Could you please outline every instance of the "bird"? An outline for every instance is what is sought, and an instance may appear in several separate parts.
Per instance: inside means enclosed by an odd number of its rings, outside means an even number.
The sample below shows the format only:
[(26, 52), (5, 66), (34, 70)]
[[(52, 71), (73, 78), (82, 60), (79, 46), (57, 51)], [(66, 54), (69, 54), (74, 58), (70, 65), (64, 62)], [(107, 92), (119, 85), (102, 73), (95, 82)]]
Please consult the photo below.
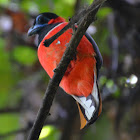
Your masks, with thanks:
[[(96, 121), (100, 115), (102, 111), (102, 102), (101, 95), (99, 90), (97, 81), (98, 79), (99, 71), (103, 63), (103, 60), (101, 54), (97, 45), (93, 38), (86, 32), (83, 36), (77, 48), (75, 57), (71, 60), (63, 77), (59, 85), (64, 91), (75, 99), (78, 107), (80, 119), (81, 124), (80, 129), (82, 129)], [(45, 46), (45, 40), (46, 40), (53, 36), (66, 26), (68, 23), (64, 18), (53, 13), (47, 12), (38, 15), (35, 19), (32, 27), (29, 28), (28, 32), (28, 36), (31, 36), (37, 34), (38, 36), (38, 52), (37, 52), (40, 63), (51, 79), (54, 75), (54, 71), (57, 67), (66, 49), (71, 38), (73, 33), (73, 29), (71, 28), (68, 29), (48, 46)]]

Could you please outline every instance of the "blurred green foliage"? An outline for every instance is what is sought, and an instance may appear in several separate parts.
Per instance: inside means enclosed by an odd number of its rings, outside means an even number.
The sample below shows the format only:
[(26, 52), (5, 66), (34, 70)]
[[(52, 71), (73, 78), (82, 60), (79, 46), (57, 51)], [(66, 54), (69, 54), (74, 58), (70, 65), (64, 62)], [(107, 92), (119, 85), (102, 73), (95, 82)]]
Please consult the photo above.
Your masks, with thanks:
[(61, 0), (61, 3), (59, 0), (55, 0), (51, 1), (52, 0), (45, 1), (47, 0), (41, 0), (41, 3), (40, 0), (31, 1), (27, 0), (23, 0), (21, 5), (22, 9), (28, 12), (32, 10), (31, 9), (36, 11), (37, 8), (39, 12), (39, 13), (46, 12), (52, 12), (57, 13), (57, 14), (62, 16), (66, 18), (68, 18), (68, 16), (72, 16), (73, 12), (74, 4), (75, 4), (75, 0)]
[(0, 0), (0, 4), (5, 6), (9, 4), (9, 0)]
[[(12, 74), (12, 66), (9, 60), (9, 54), (6, 50), (5, 52), (5, 40), (1, 39), (0, 40), (0, 63), (1, 61), (0, 70), (0, 109), (7, 108), (5, 107), (10, 106), (8, 105), (14, 106), (14, 103), (18, 102), (19, 98), (18, 98), (19, 96), (12, 95), (12, 88), (14, 85), (16, 81), (15, 82), (15, 78)], [(19, 128), (19, 115), (11, 114), (1, 114), (0, 117), (0, 134), (2, 134), (15, 130)], [(6, 140), (14, 139), (13, 138), (13, 136), (5, 139)], [(19, 93), (16, 94), (19, 95)]]
[(55, 140), (59, 139), (60, 135), (60, 131), (56, 128), (55, 127), (50, 125), (45, 125), (47, 126), (44, 126), (40, 134), (39, 140)]
[(104, 18), (109, 15), (112, 11), (111, 8), (107, 7), (102, 7), (97, 14), (97, 17), (100, 18)]
[[(15, 114), (13, 114), (9, 113), (11, 114), (6, 114), (0, 115), (0, 125), (4, 127), (0, 127), (0, 134), (7, 134), (5, 133), (10, 132), (14, 130), (20, 129), (19, 120), (19, 115)], [(14, 134), (13, 136), (8, 137), (3, 139), (4, 140), (14, 140), (15, 138)]]
[(31, 48), (28, 46), (16, 46), (13, 51), (13, 56), (15, 60), (21, 64), (28, 66), (30, 66), (34, 64), (37, 60), (37, 55), (36, 51)]
[(110, 121), (105, 114), (103, 115), (101, 115), (101, 116), (96, 123), (92, 125), (91, 129), (88, 130), (85, 134), (84, 139), (86, 140), (90, 140), (92, 138), (96, 140), (111, 140), (113, 137), (113, 132), (112, 127), (110, 123)]
[(9, 61), (9, 54), (4, 50), (5, 42), (3, 39), (0, 39), (0, 62), (2, 62), (2, 64), (0, 66), (0, 71), (1, 75), (0, 78), (1, 76), (0, 81), (0, 91), (1, 95), (0, 108), (4, 107), (8, 103), (7, 96), (8, 98), (8, 94), (12, 87), (14, 82), (14, 78), (13, 80), (11, 69), (12, 71), (11, 66), (11, 65)]

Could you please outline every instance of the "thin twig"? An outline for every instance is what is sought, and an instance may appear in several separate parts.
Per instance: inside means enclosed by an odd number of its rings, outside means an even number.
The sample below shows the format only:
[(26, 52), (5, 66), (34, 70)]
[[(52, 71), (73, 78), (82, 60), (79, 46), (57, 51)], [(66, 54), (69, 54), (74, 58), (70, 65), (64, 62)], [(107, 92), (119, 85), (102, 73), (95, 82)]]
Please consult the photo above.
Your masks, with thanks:
[[(94, 21), (96, 13), (97, 13), (99, 6), (106, 0), (98, 0), (100, 1), (100, 5), (99, 2), (98, 5), (94, 5), (94, 1), (93, 4), (92, 10), (88, 11), (88, 8), (84, 16), (75, 33), (73, 34), (71, 39), (61, 60), (55, 72), (54, 73), (52, 80), (50, 80), (44, 97), (43, 102), (38, 113), (36, 120), (34, 123), (33, 127), (31, 130), (30, 134), (28, 138), (28, 140), (38, 140), (40, 133), (47, 116), (48, 116), (50, 109), (51, 106), (56, 92), (60, 82), (70, 62), (73, 58), (75, 54), (76, 50), (77, 47), (81, 39), (85, 33), (90, 24)], [(97, 1), (95, 1), (96, 2), (97, 4)]]
[(7, 113), (18, 113), (22, 110), (21, 109), (20, 107), (10, 108), (11, 107), (7, 108), (4, 108), (0, 109), (0, 114)]

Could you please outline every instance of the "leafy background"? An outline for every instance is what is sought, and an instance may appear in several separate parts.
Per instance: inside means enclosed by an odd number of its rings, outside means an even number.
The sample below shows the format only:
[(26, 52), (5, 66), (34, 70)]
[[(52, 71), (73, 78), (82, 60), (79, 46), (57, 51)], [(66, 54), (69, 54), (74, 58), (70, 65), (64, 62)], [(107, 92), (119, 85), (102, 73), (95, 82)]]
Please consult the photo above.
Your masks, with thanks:
[[(83, 140), (113, 140), (117, 139), (122, 140), (140, 140), (140, 105), (139, 101), (140, 97), (139, 91), (140, 91), (139, 81), (140, 71), (140, 46), (139, 48), (140, 40), (140, 2), (136, 0), (113, 0), (115, 1), (108, 0), (100, 9), (97, 15), (97, 20), (89, 27), (88, 31), (93, 37), (97, 43), (104, 59), (104, 63), (99, 75), (99, 85), (103, 101), (103, 109), (101, 117), (92, 125), (81, 131), (79, 131), (79, 120), (78, 111), (74, 100), (60, 89), (59, 89), (52, 107), (50, 117), (46, 121), (39, 139), (46, 140)], [(53, 12), (67, 19), (90, 4), (92, 0), (30, 0), (0, 0), (0, 139), (5, 140), (23, 140), (27, 139), (28, 134), (35, 118), (43, 97), (49, 78), (38, 62), (37, 53), (37, 37), (27, 37), (27, 32), (37, 14), (43, 12)]]

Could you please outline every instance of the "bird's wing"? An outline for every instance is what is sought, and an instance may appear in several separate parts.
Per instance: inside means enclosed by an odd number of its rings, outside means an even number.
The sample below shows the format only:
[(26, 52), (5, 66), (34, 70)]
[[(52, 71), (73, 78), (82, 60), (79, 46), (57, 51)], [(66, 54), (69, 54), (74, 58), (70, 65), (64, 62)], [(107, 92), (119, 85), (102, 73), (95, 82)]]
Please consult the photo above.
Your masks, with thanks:
[(95, 58), (96, 58), (97, 63), (96, 64), (97, 70), (97, 74), (98, 76), (98, 72), (101, 67), (103, 63), (103, 61), (102, 56), (96, 43), (92, 37), (86, 32), (85, 35), (86, 37), (90, 42), (91, 43), (96, 54)]

